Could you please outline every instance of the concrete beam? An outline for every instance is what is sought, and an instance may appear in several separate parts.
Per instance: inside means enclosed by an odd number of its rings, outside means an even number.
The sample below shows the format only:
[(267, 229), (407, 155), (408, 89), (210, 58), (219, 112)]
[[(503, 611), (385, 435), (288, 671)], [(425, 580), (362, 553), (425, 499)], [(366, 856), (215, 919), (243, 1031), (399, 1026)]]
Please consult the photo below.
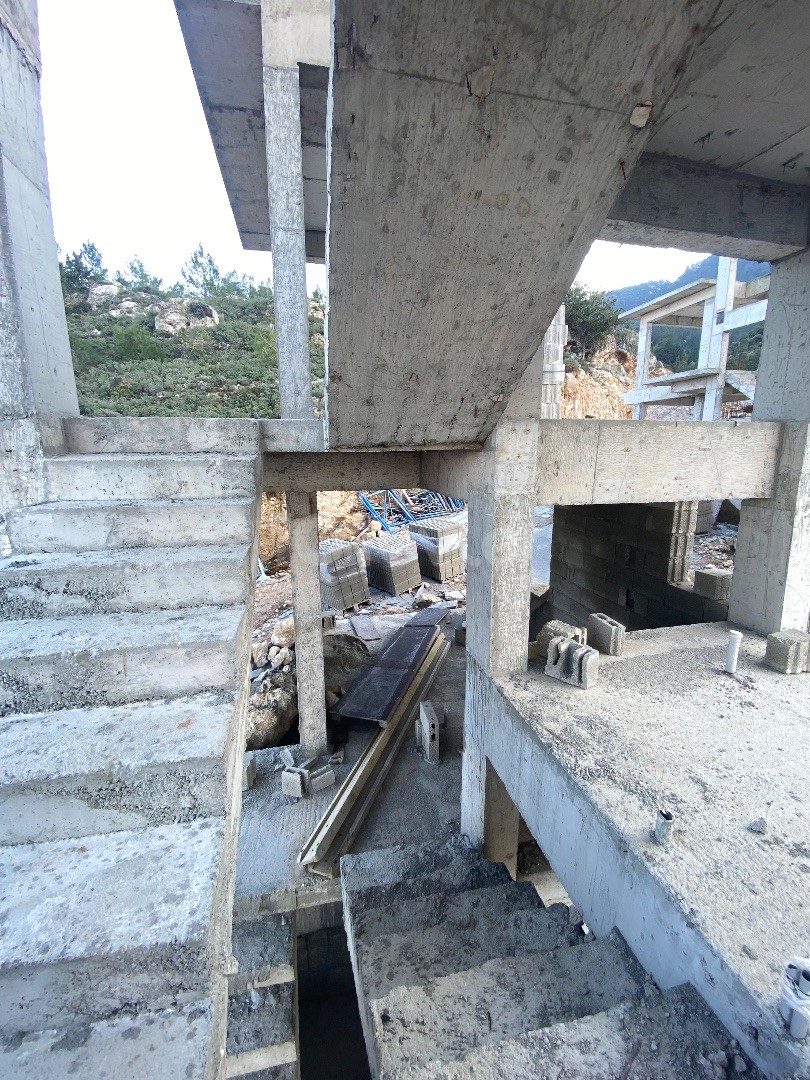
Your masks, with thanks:
[(423, 487), (420, 454), (385, 452), (371, 454), (330, 452), (326, 453), (304, 453), (264, 453), (263, 458), (263, 491), (290, 491), (311, 492), (333, 490), (341, 491), (350, 490), (413, 487)]
[(807, 188), (659, 155), (644, 154), (630, 175), (626, 185), (613, 204), (600, 234), (600, 239), (650, 246), (672, 247), (762, 261), (773, 261), (803, 250), (808, 242), (808, 222), (810, 218), (810, 192)]

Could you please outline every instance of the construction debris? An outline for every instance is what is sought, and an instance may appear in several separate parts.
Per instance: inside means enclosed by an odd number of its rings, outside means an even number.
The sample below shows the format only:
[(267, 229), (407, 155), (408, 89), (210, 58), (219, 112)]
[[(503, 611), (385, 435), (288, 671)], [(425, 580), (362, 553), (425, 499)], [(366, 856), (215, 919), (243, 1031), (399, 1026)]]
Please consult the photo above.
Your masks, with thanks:
[(540, 657), (548, 657), (550, 644), (554, 638), (559, 637), (572, 640), (583, 645), (587, 645), (587, 630), (583, 627), (578, 627), (560, 620), (554, 619), (545, 623), (538, 634), (535, 643)]
[(418, 552), (416, 543), (407, 530), (392, 534), (383, 534), (362, 543), (369, 583), (375, 587), (394, 596), (399, 596), (422, 584)]

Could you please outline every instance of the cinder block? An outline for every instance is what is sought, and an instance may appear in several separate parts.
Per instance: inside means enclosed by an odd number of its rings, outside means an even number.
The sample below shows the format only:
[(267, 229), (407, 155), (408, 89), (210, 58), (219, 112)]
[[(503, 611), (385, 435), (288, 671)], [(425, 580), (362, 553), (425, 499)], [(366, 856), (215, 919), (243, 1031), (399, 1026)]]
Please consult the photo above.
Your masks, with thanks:
[(727, 621), (729, 606), (727, 602), (717, 601), (709, 599), (704, 599), (703, 622), (718, 622)]
[(696, 570), (694, 577), (694, 592), (701, 596), (713, 600), (729, 603), (733, 571), (729, 569), (709, 568), (702, 570)]
[(552, 678), (580, 688), (586, 689), (595, 684), (597, 678), (599, 654), (596, 650), (569, 638), (555, 637), (550, 642), (545, 674)]
[(421, 729), (421, 738), (420, 743), (423, 757), (428, 763), (438, 764), (440, 760), (440, 721), (432, 703), (423, 700), (420, 704), (420, 714), (419, 721)]
[[(587, 644), (587, 630), (583, 627), (578, 627), (560, 620), (554, 619), (544, 624), (537, 637), (536, 643), (542, 656), (548, 656), (550, 642), (557, 637), (574, 640), (581, 644)], [(578, 601), (583, 591), (574, 585), (576, 592), (571, 599)]]
[(789, 630), (772, 633), (768, 636), (766, 646), (765, 663), (774, 670), (785, 674), (800, 673), (810, 670), (810, 634), (796, 630)]
[(616, 656), (622, 653), (626, 628), (623, 624), (602, 613), (594, 613), (589, 616), (587, 625), (588, 637), (591, 647), (604, 654)]
[(334, 771), (328, 767), (311, 774), (309, 785), (311, 792), (317, 792), (335, 784), (336, 778)]
[(255, 781), (257, 770), (255, 753), (245, 753), (243, 760), (242, 785), (242, 792), (246, 791), (250, 789)]
[(297, 798), (303, 797), (305, 793), (305, 778), (302, 772), (295, 770), (286, 769), (281, 773), (282, 794)]

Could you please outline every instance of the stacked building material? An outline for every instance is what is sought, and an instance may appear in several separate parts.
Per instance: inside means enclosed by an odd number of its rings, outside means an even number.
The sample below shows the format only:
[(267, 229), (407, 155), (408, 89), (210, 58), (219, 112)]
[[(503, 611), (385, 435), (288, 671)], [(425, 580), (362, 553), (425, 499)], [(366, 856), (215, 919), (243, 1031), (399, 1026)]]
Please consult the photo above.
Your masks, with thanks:
[(341, 612), (368, 600), (370, 596), (363, 553), (358, 547), (349, 542), (336, 539), (329, 539), (319, 543), (320, 575), (322, 603), (327, 607)]
[(396, 534), (382, 534), (363, 543), (363, 547), (369, 583), (377, 588), (394, 596), (398, 596), (421, 584), (421, 576), (417, 544), (406, 529)]
[(425, 520), (426, 521), (411, 523), (410, 530), (418, 549), (420, 567), (422, 574), (435, 580), (444, 581), (451, 579), (464, 571), (466, 564), (466, 552), (462, 525), (459, 521), (441, 517)]

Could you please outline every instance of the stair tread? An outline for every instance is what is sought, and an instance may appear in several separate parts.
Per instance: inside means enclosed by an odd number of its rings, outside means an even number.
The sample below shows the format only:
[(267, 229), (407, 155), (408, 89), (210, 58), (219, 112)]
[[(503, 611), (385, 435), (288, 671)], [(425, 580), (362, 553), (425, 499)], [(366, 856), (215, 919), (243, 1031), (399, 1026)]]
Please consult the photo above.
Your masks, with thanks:
[(571, 923), (566, 905), (557, 905), (557, 910), (538, 907), (517, 907), (509, 905), (505, 896), (501, 896), (502, 910), (490, 902), (455, 917), (449, 916), (439, 924), (401, 933), (379, 936), (369, 941), (362, 932), (356, 945), (365, 996), (370, 1000), (383, 997), (397, 986), (415, 986), (479, 966), (489, 960), (543, 953), (552, 949), (590, 943), (579, 927)]
[[(729, 1034), (692, 988), (685, 986), (663, 993), (651, 987), (641, 1001), (620, 1004), (610, 1009), (472, 1048), (456, 1061), (433, 1061), (410, 1067), (395, 1068), (382, 1074), (381, 1080), (453, 1080), (500, 1080), (505, 1076), (530, 1076), (538, 1080), (557, 1080), (561, 1076), (587, 1077), (591, 1080), (617, 1080), (631, 1060), (633, 1080), (674, 1080), (706, 1074), (705, 1062), (713, 1055), (725, 1053), (729, 1062), (741, 1053)], [(756, 1080), (762, 1076), (748, 1061), (744, 1076)]]
[(185, 506), (192, 508), (202, 507), (233, 506), (245, 507), (252, 505), (254, 500), (249, 497), (196, 497), (134, 498), (126, 500), (109, 500), (99, 499), (77, 500), (59, 500), (34, 504), (30, 506), (9, 510), (9, 514), (18, 517), (22, 515), (46, 515), (56, 511), (73, 512), (84, 510), (92, 510), (116, 512), (129, 508), (158, 507), (181, 508)]
[(617, 933), (606, 938), (576, 946), (567, 946), (541, 954), (492, 959), (476, 967), (428, 981), (418, 986), (396, 987), (384, 996), (369, 1003), (383, 1074), (394, 1063), (417, 1066), (436, 1058), (444, 1061), (458, 1059), (472, 1047), (597, 1012), (640, 997), (645, 983), (644, 972)]
[(223, 838), (224, 821), (208, 818), (186, 823), (51, 842), (4, 848), (0, 874), (0, 919), (5, 927), (0, 943), (0, 978), (14, 968), (37, 967), (82, 959), (107, 957), (119, 952), (202, 941), (206, 935)]
[(71, 1076), (95, 1080), (136, 1077), (140, 1080), (164, 1080), (168, 1077), (183, 1077), (189, 1080), (202, 1080), (205, 1074), (206, 1050), (211, 1031), (210, 1001), (202, 1000), (171, 1008), (115, 1017), (75, 1029), (55, 1029), (34, 1033), (0, 1048), (0, 1076), (24, 1080), (51, 1080)]
[(44, 471), (46, 501), (65, 501), (97, 498), (106, 501), (129, 500), (135, 498), (164, 498), (174, 496), (207, 497), (248, 496), (258, 491), (257, 467), (259, 459), (258, 454), (195, 453), (189, 454), (175, 453), (162, 455), (146, 453), (88, 454), (45, 458)]
[(144, 547), (90, 550), (75, 552), (41, 552), (29, 554), (14, 554), (0, 560), (0, 579), (10, 577), (17, 573), (41, 571), (46, 572), (69, 571), (73, 569), (91, 570), (95, 567), (132, 567), (147, 568), (190, 562), (208, 563), (223, 560), (238, 561), (244, 558), (249, 546), (245, 543), (241, 544), (171, 547)]
[(226, 752), (229, 725), (236, 705), (232, 694), (204, 693), (174, 700), (156, 700), (121, 706), (102, 706), (14, 715), (0, 719), (0, 788), (33, 784), (39, 781), (123, 770), (134, 771), (141, 767), (158, 763), (179, 763), (198, 759), (219, 758)]
[(217, 640), (230, 640), (235, 636), (244, 615), (244, 607), (225, 608), (208, 606), (168, 611), (156, 611), (68, 616), (60, 619), (19, 620), (0, 622), (0, 667), (3, 660), (99, 650), (105, 652), (162, 646), (182, 645)]
[(138, 446), (133, 452), (169, 453), (254, 452), (259, 446), (260, 428), (259, 422), (250, 418), (240, 419), (165, 417), (71, 417), (62, 421), (71, 453), (95, 454), (127, 452), (127, 447)]
[(152, 452), (139, 452), (94, 454), (74, 453), (45, 458), (46, 465), (54, 462), (65, 463), (87, 463), (88, 467), (97, 467), (105, 462), (113, 464), (133, 462), (151, 463), (156, 462), (163, 466), (173, 460), (191, 462), (197, 464), (206, 459), (217, 460), (226, 459), (246, 462), (252, 462), (257, 454), (251, 453), (230, 453), (222, 451), (210, 451), (199, 453), (191, 453), (175, 452), (157, 455)]

